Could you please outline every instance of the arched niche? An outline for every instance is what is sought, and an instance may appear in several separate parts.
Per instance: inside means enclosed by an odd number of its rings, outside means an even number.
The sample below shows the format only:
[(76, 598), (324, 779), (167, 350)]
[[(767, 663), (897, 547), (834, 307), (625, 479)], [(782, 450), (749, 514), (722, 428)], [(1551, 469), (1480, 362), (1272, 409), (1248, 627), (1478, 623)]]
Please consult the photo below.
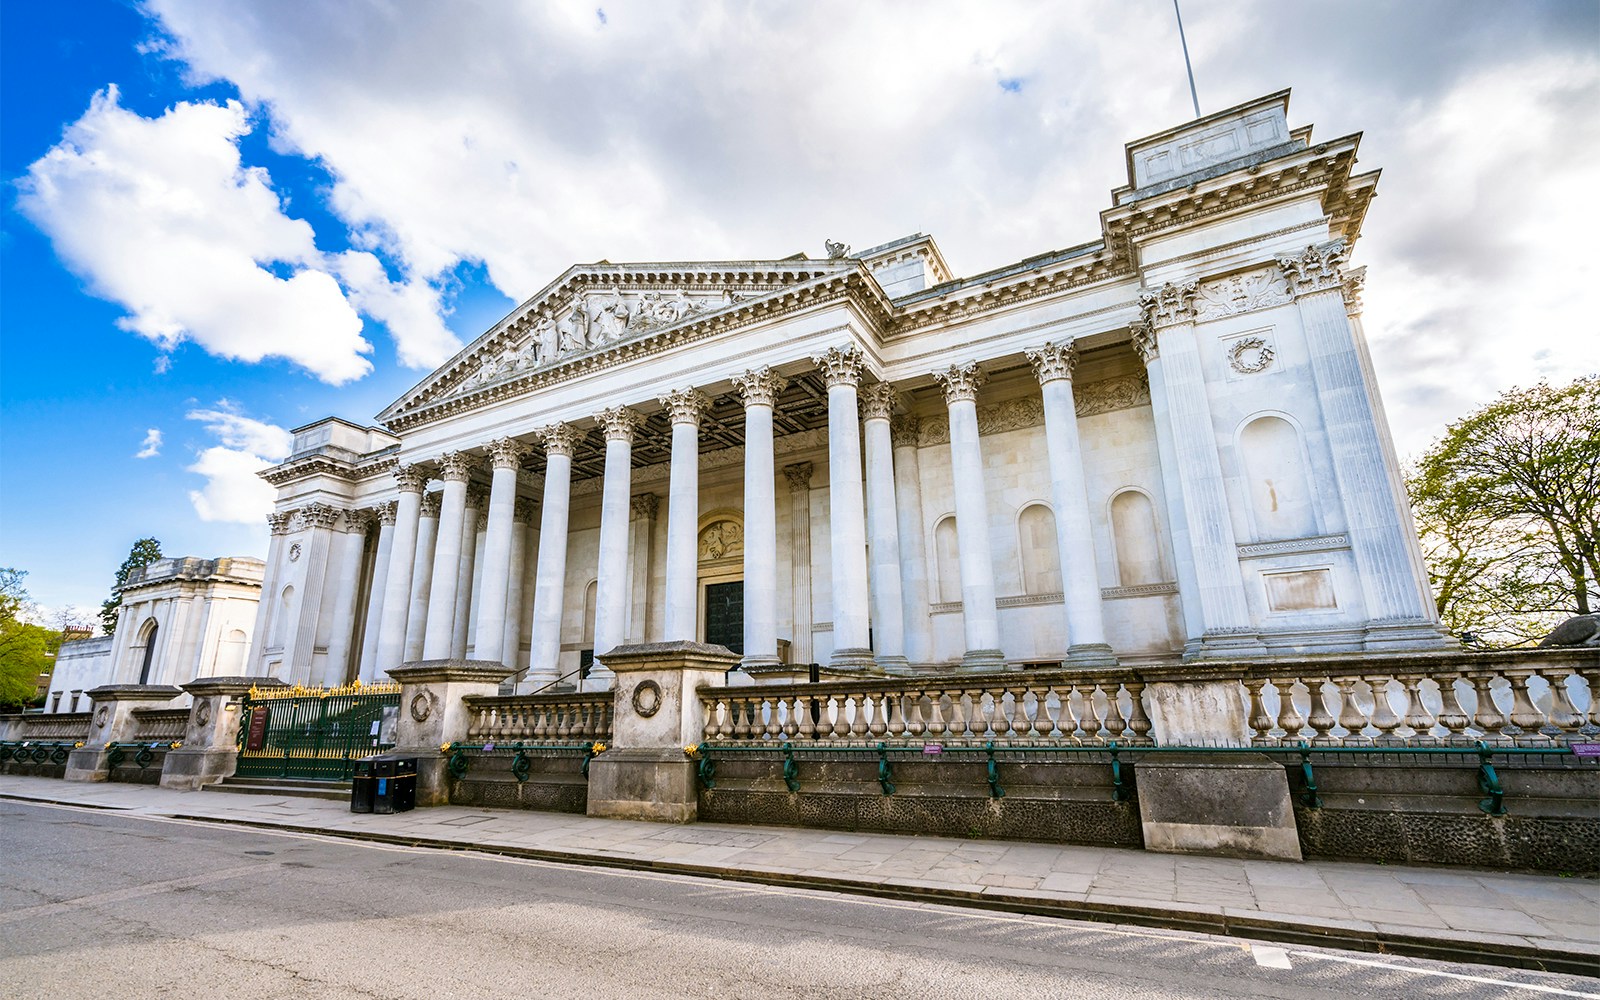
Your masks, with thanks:
[(936, 557), (937, 588), (938, 600), (942, 603), (954, 603), (962, 600), (959, 558), (959, 541), (955, 516), (951, 514), (944, 517), (937, 522), (934, 529), (934, 545)]
[(1115, 493), (1110, 500), (1109, 508), (1119, 585), (1124, 587), (1167, 582), (1169, 576), (1163, 564), (1154, 504), (1146, 493), (1130, 486)]
[(1017, 526), (1024, 593), (1030, 595), (1054, 594), (1063, 591), (1063, 579), (1055, 516), (1051, 507), (1043, 502), (1037, 501), (1028, 504), (1019, 512)]
[(1282, 415), (1266, 414), (1252, 418), (1242, 425), (1238, 435), (1238, 448), (1242, 459), (1257, 538), (1261, 540), (1298, 538), (1318, 534), (1318, 526), (1302, 440), (1298, 428)]

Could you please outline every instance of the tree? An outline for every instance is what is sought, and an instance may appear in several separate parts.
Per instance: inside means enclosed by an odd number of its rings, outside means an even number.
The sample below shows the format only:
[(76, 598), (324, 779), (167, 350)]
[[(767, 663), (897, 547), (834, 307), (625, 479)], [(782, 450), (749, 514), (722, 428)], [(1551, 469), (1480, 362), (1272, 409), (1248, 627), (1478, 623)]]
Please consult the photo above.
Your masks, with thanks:
[(1587, 376), (1561, 388), (1542, 383), (1527, 389), (1513, 389), (1446, 429), (1445, 435), (1428, 450), (1407, 482), (1442, 621), (1456, 633), (1471, 631), (1487, 645), (1515, 645), (1538, 639), (1568, 615), (1589, 613), (1600, 605), (1600, 377)]
[(9, 568), (0, 568), (0, 708), (17, 709), (34, 702), (38, 693), (38, 676), (51, 670), (53, 656), (59, 644), (60, 634), (26, 620), (36, 611), (22, 583), (27, 572)]
[(143, 568), (162, 557), (159, 541), (151, 536), (135, 541), (128, 556), (118, 569), (110, 598), (102, 604), (100, 615), (105, 635), (114, 635), (118, 613), (121, 604), (121, 591), (133, 570)]

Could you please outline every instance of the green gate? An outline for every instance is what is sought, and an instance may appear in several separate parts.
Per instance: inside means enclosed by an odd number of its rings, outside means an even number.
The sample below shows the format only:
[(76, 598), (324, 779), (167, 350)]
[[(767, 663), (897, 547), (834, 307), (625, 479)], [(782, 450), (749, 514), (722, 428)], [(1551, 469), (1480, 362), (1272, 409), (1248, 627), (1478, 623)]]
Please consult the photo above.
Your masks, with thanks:
[(242, 777), (281, 777), (333, 781), (349, 780), (353, 761), (392, 747), (400, 697), (399, 684), (362, 685), (358, 683), (335, 688), (252, 688), (243, 705), (238, 741), (240, 749), (235, 775)]

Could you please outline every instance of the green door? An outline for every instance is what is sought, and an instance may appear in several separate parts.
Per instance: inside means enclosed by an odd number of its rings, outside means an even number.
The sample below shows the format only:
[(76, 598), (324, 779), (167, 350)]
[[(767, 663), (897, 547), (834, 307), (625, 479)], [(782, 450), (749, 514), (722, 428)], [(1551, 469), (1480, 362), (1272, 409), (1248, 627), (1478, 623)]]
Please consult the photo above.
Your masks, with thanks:
[(705, 634), (707, 643), (725, 646), (734, 653), (743, 654), (743, 581), (708, 584), (705, 589)]

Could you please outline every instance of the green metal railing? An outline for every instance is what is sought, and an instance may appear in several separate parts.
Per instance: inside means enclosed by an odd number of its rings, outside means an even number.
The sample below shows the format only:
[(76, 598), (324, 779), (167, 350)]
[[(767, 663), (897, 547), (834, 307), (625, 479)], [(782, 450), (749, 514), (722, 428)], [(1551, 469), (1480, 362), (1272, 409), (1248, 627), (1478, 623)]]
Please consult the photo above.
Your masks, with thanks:
[(160, 752), (164, 756), (166, 752), (181, 746), (181, 742), (173, 741), (157, 741), (153, 742), (114, 742), (106, 744), (107, 763), (110, 768), (120, 767), (126, 760), (129, 752), (133, 752), (133, 761), (141, 771), (145, 769), (156, 760), (156, 754)]
[[(606, 749), (606, 744), (595, 742), (567, 745), (537, 744), (527, 745), (521, 742), (506, 744), (458, 742), (441, 745), (441, 751), (448, 755), (446, 766), (450, 775), (459, 780), (466, 777), (474, 760), (494, 760), (503, 758), (492, 752), (498, 750), (514, 751), (509, 758), (511, 773), (519, 784), (528, 781), (531, 771), (531, 759), (536, 756), (562, 756), (582, 754), (580, 773), (587, 778), (591, 759)], [(470, 756), (469, 751), (476, 751), (483, 756)]]
[(46, 763), (65, 764), (72, 750), (83, 745), (82, 741), (52, 740), (25, 740), (23, 741), (0, 741), (0, 762), (15, 761), (19, 763), (30, 762), (40, 764)]
[[(1501, 747), (1479, 742), (1473, 746), (1443, 747), (1316, 747), (1305, 743), (1263, 747), (1238, 747), (1123, 745), (1113, 740), (1103, 746), (998, 746), (988, 741), (981, 747), (941, 747), (938, 757), (951, 756), (966, 761), (981, 753), (991, 798), (1000, 799), (1006, 794), (1000, 780), (997, 754), (1068, 754), (1103, 757), (1110, 768), (1112, 802), (1126, 802), (1133, 798), (1132, 782), (1124, 775), (1123, 765), (1129, 756), (1154, 753), (1187, 754), (1244, 754), (1291, 755), (1297, 762), (1286, 765), (1299, 769), (1301, 804), (1310, 809), (1322, 808), (1312, 757), (1345, 754), (1358, 758), (1380, 755), (1404, 760), (1446, 756), (1474, 758), (1479, 790), (1486, 797), (1479, 801), (1478, 808), (1490, 816), (1506, 816), (1505, 790), (1494, 764), (1494, 758), (1516, 759), (1570, 757), (1574, 752), (1568, 747)], [(891, 746), (883, 742), (866, 746), (824, 747), (797, 747), (787, 741), (778, 746), (722, 746), (704, 743), (686, 750), (696, 762), (697, 779), (704, 789), (715, 789), (716, 758), (744, 754), (781, 754), (783, 779), (789, 792), (800, 792), (801, 784), (796, 752), (804, 752), (813, 760), (827, 759), (836, 754), (871, 754), (877, 757), (879, 783), (885, 796), (895, 794), (893, 754), (925, 756), (923, 746)]]
[[(243, 701), (238, 739), (240, 750), (236, 774), (242, 777), (285, 777), (339, 781), (351, 778), (355, 760), (393, 747), (384, 739), (384, 712), (398, 710), (400, 693), (398, 684), (354, 685), (329, 689), (284, 688), (280, 689), (253, 689)], [(251, 732), (259, 731), (261, 742), (252, 749)]]

